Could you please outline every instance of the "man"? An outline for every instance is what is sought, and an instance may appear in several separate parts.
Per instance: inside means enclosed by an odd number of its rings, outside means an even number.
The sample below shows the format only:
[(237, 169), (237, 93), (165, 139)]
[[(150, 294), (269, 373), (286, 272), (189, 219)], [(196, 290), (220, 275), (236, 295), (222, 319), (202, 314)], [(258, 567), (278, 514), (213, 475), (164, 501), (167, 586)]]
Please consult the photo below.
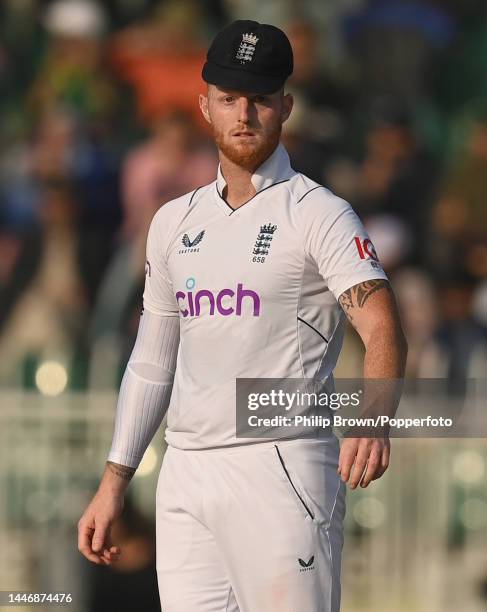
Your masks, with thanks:
[(212, 128), (220, 159), (217, 180), (166, 204), (156, 214), (149, 229), (143, 314), (136, 342), (121, 386), (113, 444), (99, 489), (79, 523), (79, 550), (94, 563), (112, 564), (121, 552), (110, 540), (110, 526), (123, 508), (123, 494), (170, 401), (166, 437), (168, 444), (156, 493), (157, 571), (163, 612), (296, 612), (338, 612), (340, 604), (340, 573), (345, 484), (366, 486), (384, 473), (389, 463), (389, 441), (384, 438), (346, 438), (341, 447), (332, 432), (316, 429), (291, 439), (284, 430), (275, 440), (237, 438), (235, 426), (235, 387), (237, 378), (330, 378), (341, 347), (347, 315), (365, 344), (365, 378), (401, 378), (406, 349), (392, 293), (366, 233), (350, 205), (290, 167), (288, 155), (279, 141), (282, 125), (292, 110), (293, 99), (282, 90), (293, 65), (291, 46), (283, 32), (273, 26), (238, 20), (219, 33), (210, 47), (202, 75), (209, 87), (199, 100), (202, 113)]

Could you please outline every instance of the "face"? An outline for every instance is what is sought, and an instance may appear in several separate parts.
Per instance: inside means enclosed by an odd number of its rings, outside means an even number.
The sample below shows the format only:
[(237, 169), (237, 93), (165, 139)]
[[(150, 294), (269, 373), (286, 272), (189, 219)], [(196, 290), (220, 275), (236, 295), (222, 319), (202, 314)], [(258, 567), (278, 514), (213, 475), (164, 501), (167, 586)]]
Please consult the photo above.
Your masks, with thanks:
[(264, 95), (245, 91), (224, 89), (214, 85), (208, 85), (207, 96), (200, 95), (200, 107), (204, 117), (212, 127), (214, 137), (220, 153), (234, 163), (251, 171), (255, 170), (272, 152), (279, 142), (283, 122), (289, 117), (292, 108), (293, 100), (291, 94), (284, 94), (282, 89), (275, 93)]

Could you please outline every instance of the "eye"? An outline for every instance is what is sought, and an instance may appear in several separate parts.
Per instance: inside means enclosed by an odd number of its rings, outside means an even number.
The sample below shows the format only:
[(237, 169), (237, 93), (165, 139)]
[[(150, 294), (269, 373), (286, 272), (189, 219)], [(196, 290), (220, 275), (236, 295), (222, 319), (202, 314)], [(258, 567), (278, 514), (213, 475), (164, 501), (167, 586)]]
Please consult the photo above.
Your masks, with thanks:
[(232, 103), (234, 101), (234, 97), (230, 95), (226, 96), (225, 95), (224, 102), (227, 103)]
[(267, 99), (266, 96), (262, 95), (256, 95), (254, 98), (254, 102), (259, 103), (265, 103)]

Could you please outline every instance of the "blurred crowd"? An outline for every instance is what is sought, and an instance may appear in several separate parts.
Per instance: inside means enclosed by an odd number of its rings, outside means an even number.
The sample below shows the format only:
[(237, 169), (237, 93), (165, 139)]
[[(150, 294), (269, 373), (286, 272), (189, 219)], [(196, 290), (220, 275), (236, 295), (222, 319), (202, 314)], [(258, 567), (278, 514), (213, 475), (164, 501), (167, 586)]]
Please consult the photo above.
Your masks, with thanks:
[[(350, 201), (363, 220), (396, 291), (409, 344), (408, 377), (447, 377), (453, 391), (463, 391), (467, 378), (484, 375), (487, 362), (487, 4), (482, 0), (299, 0), (157, 0), (21, 0), (4, 0), (0, 6), (0, 384), (31, 386), (38, 360), (57, 357), (69, 363), (69, 387), (117, 386), (136, 333), (142, 296), (145, 240), (152, 215), (165, 202), (215, 178), (218, 156), (198, 110), (197, 95), (204, 90), (200, 75), (208, 43), (219, 28), (236, 18), (249, 18), (276, 24), (286, 31), (294, 47), (295, 69), (288, 88), (295, 96), (295, 109), (282, 134), (294, 167)], [(106, 375), (110, 363), (115, 374)]]

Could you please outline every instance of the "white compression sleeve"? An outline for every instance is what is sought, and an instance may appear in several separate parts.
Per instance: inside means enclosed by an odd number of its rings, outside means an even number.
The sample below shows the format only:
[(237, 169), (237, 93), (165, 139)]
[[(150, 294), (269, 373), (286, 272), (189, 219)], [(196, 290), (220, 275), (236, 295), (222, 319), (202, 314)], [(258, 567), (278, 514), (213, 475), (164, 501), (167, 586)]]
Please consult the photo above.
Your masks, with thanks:
[(163, 316), (145, 310), (140, 320), (137, 338), (123, 377), (118, 398), (114, 432), (112, 444), (107, 460), (137, 469), (145, 451), (160, 425), (169, 404), (179, 344), (179, 316)]

